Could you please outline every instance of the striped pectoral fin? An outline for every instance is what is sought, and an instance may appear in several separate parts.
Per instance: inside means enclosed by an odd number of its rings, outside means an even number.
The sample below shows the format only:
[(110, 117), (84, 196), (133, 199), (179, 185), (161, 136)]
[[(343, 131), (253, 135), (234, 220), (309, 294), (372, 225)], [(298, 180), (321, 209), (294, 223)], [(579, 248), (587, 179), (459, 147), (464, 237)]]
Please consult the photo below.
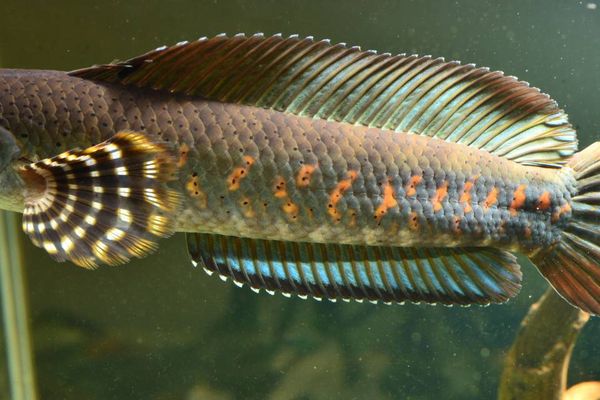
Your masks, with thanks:
[(190, 254), (195, 265), (200, 265), (210, 274), (216, 272), (224, 279), (230, 278), (239, 285), (247, 284), (255, 290), (261, 289), (317, 298), (366, 300), (401, 303), (405, 301), (450, 304), (483, 304), (503, 302), (516, 295), (520, 287), (521, 273), (515, 258), (510, 253), (492, 248), (410, 248), (365, 246), (273, 241), (194, 233), (187, 236)]
[(143, 134), (131, 132), (121, 132), (106, 141), (83, 150), (74, 150), (22, 167), (20, 173), (27, 186), (23, 224), (23, 228), (36, 246), (44, 248), (57, 261), (69, 260), (82, 267), (93, 268), (101, 264), (114, 265), (124, 263), (134, 256), (141, 257), (155, 249), (157, 238), (169, 236), (174, 230), (173, 218), (179, 202), (178, 194), (165, 186), (171, 178), (175, 167), (175, 161), (164, 146), (153, 143)]

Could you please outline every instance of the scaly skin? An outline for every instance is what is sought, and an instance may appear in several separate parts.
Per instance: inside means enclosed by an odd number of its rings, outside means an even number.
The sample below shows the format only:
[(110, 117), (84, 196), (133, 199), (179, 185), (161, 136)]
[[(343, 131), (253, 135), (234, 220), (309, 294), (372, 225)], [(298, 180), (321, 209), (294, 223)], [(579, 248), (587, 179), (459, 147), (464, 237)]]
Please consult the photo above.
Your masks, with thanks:
[(107, 139), (120, 130), (143, 131), (155, 140), (170, 142), (179, 154), (178, 180), (172, 186), (183, 194), (183, 207), (178, 216), (177, 230), (215, 233), (269, 239), (406, 246), (495, 246), (530, 253), (558, 242), (561, 230), (571, 214), (570, 205), (574, 182), (569, 169), (557, 170), (523, 166), (480, 150), (427, 137), (320, 120), (247, 106), (225, 104), (154, 91), (96, 83), (69, 76), (62, 72), (2, 70), (0, 74), (0, 124), (15, 134), (22, 144), (24, 157), (34, 160), (51, 156), (73, 147), (85, 147)]

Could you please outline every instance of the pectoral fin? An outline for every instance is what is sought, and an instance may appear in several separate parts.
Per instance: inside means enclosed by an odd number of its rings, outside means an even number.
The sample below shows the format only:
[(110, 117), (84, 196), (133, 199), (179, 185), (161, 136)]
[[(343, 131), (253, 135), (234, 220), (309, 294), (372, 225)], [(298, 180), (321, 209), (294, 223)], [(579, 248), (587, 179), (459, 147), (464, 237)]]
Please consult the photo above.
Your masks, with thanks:
[(278, 291), (284, 294), (295, 294), (302, 297), (311, 296), (315, 298), (367, 300), (400, 303), (405, 301), (450, 304), (483, 304), (503, 302), (516, 295), (520, 288), (521, 272), (514, 256), (507, 252), (491, 248), (409, 248), (344, 245), (261, 240), (206, 234), (187, 234), (188, 248), (195, 265), (200, 265), (210, 274), (216, 272), (225, 280), (229, 278), (239, 285), (248, 284), (253, 290), (264, 289), (270, 292)]
[(27, 185), (23, 223), (24, 230), (36, 246), (43, 248), (57, 261), (69, 260), (82, 267), (93, 268), (100, 264), (114, 265), (124, 263), (132, 257), (141, 257), (155, 249), (157, 238), (169, 236), (174, 230), (174, 216), (178, 203), (178, 194), (164, 185), (171, 177), (175, 162), (164, 147), (153, 143), (143, 134), (131, 132), (120, 132), (107, 141), (83, 150), (73, 150), (23, 167), (19, 172)]

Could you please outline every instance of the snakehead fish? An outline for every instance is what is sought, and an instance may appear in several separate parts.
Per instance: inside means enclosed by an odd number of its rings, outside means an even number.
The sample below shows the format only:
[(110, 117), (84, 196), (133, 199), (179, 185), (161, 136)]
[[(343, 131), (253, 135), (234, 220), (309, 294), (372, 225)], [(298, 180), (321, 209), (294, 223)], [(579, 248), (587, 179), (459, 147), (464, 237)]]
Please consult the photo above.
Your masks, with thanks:
[(0, 207), (23, 213), (23, 229), (36, 246), (42, 247), (57, 261), (70, 261), (85, 268), (122, 263), (155, 250), (158, 239), (179, 231), (187, 232), (188, 249), (194, 264), (256, 290), (331, 299), (456, 304), (485, 304), (505, 301), (518, 293), (522, 276), (514, 253), (529, 257), (552, 286), (570, 303), (588, 312), (600, 315), (600, 143), (577, 152), (576, 132), (553, 100), (537, 89), (504, 73), (439, 58), (383, 54), (310, 38), (256, 35), (216, 36), (157, 49), (129, 60), (67, 72), (0, 69)]

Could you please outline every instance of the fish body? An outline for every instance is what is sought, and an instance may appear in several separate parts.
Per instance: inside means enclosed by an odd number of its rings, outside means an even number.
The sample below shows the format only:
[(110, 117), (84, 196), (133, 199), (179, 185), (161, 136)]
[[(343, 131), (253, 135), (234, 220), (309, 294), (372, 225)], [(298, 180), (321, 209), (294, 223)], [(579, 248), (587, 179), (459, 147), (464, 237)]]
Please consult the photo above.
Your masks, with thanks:
[(570, 202), (574, 181), (557, 170), (522, 165), (464, 145), (412, 134), (317, 119), (249, 106), (223, 103), (91, 82), (59, 72), (7, 71), (0, 75), (0, 92), (9, 93), (0, 100), (7, 121), (6, 129), (27, 140), (31, 147), (23, 156), (41, 158), (51, 157), (66, 149), (89, 146), (103, 141), (123, 130), (143, 131), (156, 140), (171, 143), (179, 154), (177, 180), (171, 185), (183, 195), (181, 212), (176, 223), (176, 230), (280, 240), (402, 246), (439, 246), (494, 245), (525, 251), (551, 245), (559, 240), (561, 226), (569, 214), (565, 209)]
[[(505, 300), (516, 293), (521, 274), (509, 250), (543, 261), (551, 251), (572, 256), (577, 246), (592, 247), (591, 255), (578, 260), (584, 271), (559, 280), (551, 263), (543, 273), (568, 300), (596, 314), (600, 308), (600, 277), (589, 219), (596, 214), (595, 148), (572, 158), (577, 142), (566, 117), (547, 96), (510, 77), (471, 66), (412, 56), (390, 57), (320, 43), (312, 57), (304, 39), (222, 37), (158, 50), (125, 62), (76, 71), (0, 70), (0, 122), (7, 142), (18, 141), (19, 157), (0, 177), (13, 183), (0, 192), (0, 202), (5, 209), (25, 210), (24, 228), (34, 242), (60, 260), (68, 259), (85, 266), (119, 263), (153, 249), (155, 240), (176, 230), (200, 234), (189, 240), (191, 256), (206, 269), (252, 287), (318, 297), (401, 301), (408, 300), (466, 304)], [(76, 240), (88, 238), (81, 226), (97, 227), (108, 221), (89, 247), (74, 257), (70, 252)], [(143, 218), (119, 215), (132, 197), (141, 201)], [(332, 67), (351, 54), (357, 66), (350, 77)], [(50, 190), (78, 190), (76, 195), (53, 196), (54, 202), (44, 202)], [(119, 179), (93, 171), (104, 160), (110, 160), (110, 169)], [(220, 64), (201, 58), (217, 52), (221, 55)], [(86, 212), (78, 212), (76, 200), (85, 197)], [(137, 222), (139, 233), (129, 236), (129, 227)], [(41, 220), (40, 214), (54, 210), (54, 215)], [(566, 236), (572, 244), (563, 248)], [(49, 236), (53, 224), (57, 234)]]

